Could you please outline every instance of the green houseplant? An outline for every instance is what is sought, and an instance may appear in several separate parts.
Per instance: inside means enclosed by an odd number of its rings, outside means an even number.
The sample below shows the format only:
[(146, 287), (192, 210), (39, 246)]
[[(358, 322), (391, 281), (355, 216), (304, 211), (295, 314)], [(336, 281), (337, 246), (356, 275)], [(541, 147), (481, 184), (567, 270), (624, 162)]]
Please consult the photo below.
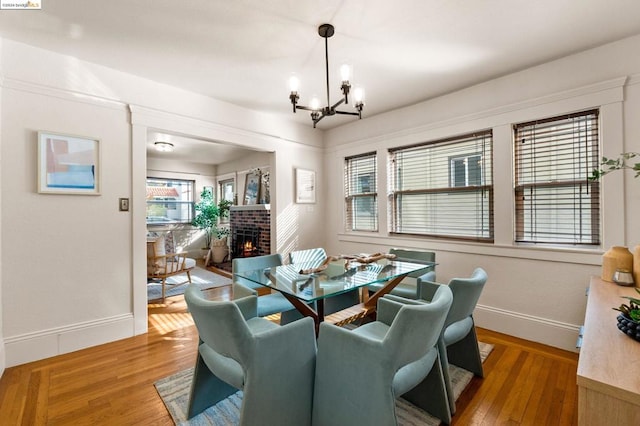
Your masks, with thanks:
[(200, 201), (195, 204), (196, 215), (190, 224), (205, 232), (205, 237), (206, 249), (211, 247), (212, 238), (217, 228), (218, 219), (221, 213), (219, 206), (214, 203), (212, 192), (205, 188), (200, 195)]
[(629, 152), (623, 153), (616, 159), (611, 159), (603, 156), (600, 165), (601, 169), (596, 169), (592, 171), (591, 180), (597, 180), (606, 174), (617, 170), (630, 169), (635, 172), (634, 178), (638, 178), (640, 175), (640, 161), (633, 164), (627, 163), (628, 160), (636, 157), (640, 157), (640, 153), (634, 152)]

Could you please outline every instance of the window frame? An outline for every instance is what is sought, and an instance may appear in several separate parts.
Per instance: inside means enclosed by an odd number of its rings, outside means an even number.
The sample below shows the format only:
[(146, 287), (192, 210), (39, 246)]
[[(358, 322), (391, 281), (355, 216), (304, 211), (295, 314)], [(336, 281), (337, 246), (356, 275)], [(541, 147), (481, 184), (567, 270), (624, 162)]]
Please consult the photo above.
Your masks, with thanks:
[[(512, 124), (513, 150), (513, 191), (514, 203), (513, 207), (514, 217), (513, 240), (516, 245), (544, 245), (552, 247), (579, 247), (592, 248), (599, 247), (602, 243), (601, 197), (602, 193), (599, 182), (591, 181), (589, 177), (592, 170), (598, 167), (600, 156), (601, 125), (600, 121), (601, 113), (600, 108), (592, 108), (577, 112), (555, 115), (541, 119)], [(589, 165), (582, 165), (583, 159), (573, 159), (571, 170), (582, 175), (574, 179), (561, 179), (557, 177), (562, 165), (549, 166), (546, 170), (534, 170), (534, 166), (527, 167), (534, 174), (545, 172), (557, 178), (544, 181), (519, 183), (524, 172), (522, 164), (528, 162), (537, 163), (533, 155), (519, 154), (522, 150), (524, 128), (533, 128), (534, 136), (528, 136), (535, 138), (535, 126), (541, 125), (548, 129), (555, 122), (560, 129), (568, 125), (561, 122), (587, 116), (596, 116), (590, 120), (590, 126), (584, 142), (577, 145), (588, 146), (585, 155)], [(580, 207), (572, 209), (557, 207), (560, 202), (569, 199), (559, 197), (556, 202), (538, 203), (534, 200), (524, 202), (528, 192), (533, 199), (538, 197), (537, 188), (542, 195), (545, 190), (551, 195), (551, 191), (572, 190), (576, 194), (576, 187), (581, 194), (583, 189), (589, 196), (583, 198), (590, 202), (579, 202)], [(573, 226), (573, 240), (547, 237), (545, 238), (540, 235), (550, 235), (560, 222), (557, 218), (564, 213), (565, 217), (572, 213), (574, 217)], [(537, 215), (538, 211), (545, 209), (556, 214), (556, 220), (548, 220), (547, 229), (544, 229), (545, 223), (534, 218), (535, 222), (527, 223), (526, 210), (531, 211), (530, 216)], [(582, 205), (592, 207), (583, 207), (588, 217), (581, 213), (578, 220), (579, 224), (585, 222), (588, 226), (583, 229), (581, 225), (576, 232), (575, 214), (583, 209)], [(545, 135), (544, 140), (565, 136), (561, 130)], [(558, 148), (545, 154), (551, 158), (551, 154), (556, 154), (549, 162), (559, 163)], [(584, 235), (590, 235), (590, 239), (585, 239)], [(575, 129), (570, 135), (576, 134)], [(558, 146), (565, 148), (564, 144)]]
[[(195, 180), (157, 177), (148, 176), (146, 179), (146, 187), (149, 188), (149, 182), (153, 181), (169, 183), (173, 182), (180, 183), (180, 186), (185, 185), (189, 188), (188, 192), (191, 196), (191, 200), (178, 200), (174, 201), (170, 200), (152, 200), (146, 199), (146, 206), (147, 210), (146, 221), (146, 226), (156, 226), (182, 224), (190, 224), (195, 216)], [(161, 205), (164, 204), (171, 204), (175, 206), (175, 210), (186, 204), (190, 207), (188, 209), (189, 215), (187, 219), (183, 219), (182, 214), (181, 214), (179, 219), (171, 218), (167, 216), (165, 220), (157, 221), (149, 221), (148, 209), (150, 205)], [(162, 188), (175, 188), (175, 186), (163, 186), (157, 185)]]
[[(373, 151), (344, 158), (345, 224), (344, 224), (346, 232), (379, 232), (378, 198), (378, 190), (377, 186), (378, 172), (378, 165), (377, 152)], [(372, 227), (359, 226), (358, 223), (363, 223), (357, 219), (358, 204), (363, 204), (362, 201), (370, 200), (371, 222)], [(361, 190), (361, 182), (360, 177), (369, 176), (369, 191), (365, 192)], [(371, 168), (360, 169), (355, 166), (355, 162), (365, 161), (370, 160), (373, 162)], [(353, 176), (351, 175), (357, 173), (360, 171), (359, 175)]]
[[(396, 236), (410, 236), (489, 243), (493, 243), (495, 238), (494, 221), (493, 151), (493, 128), (411, 145), (389, 148), (388, 173), (388, 218), (389, 234)], [(486, 220), (487, 225), (475, 228), (474, 235), (469, 234), (465, 235), (431, 232), (426, 229), (422, 232), (400, 230), (402, 217), (402, 208), (398, 199), (405, 195), (410, 196), (422, 195), (429, 197), (451, 194), (461, 196), (465, 193), (476, 193), (486, 200), (480, 209), (476, 203), (472, 213), (480, 213), (482, 224)], [(443, 147), (442, 158), (446, 158), (446, 178), (449, 186), (443, 187), (426, 186), (418, 189), (399, 189), (396, 160), (396, 154), (421, 149), (425, 149), (425, 164), (430, 164), (434, 156), (432, 152)], [(451, 186), (451, 159), (475, 156), (482, 155), (489, 155), (490, 158), (482, 160), (485, 165), (481, 172), (481, 185)], [(464, 143), (476, 141), (482, 139), (480, 151), (471, 152), (468, 147), (463, 147)], [(461, 144), (461, 150), (459, 154), (451, 155), (446, 154), (445, 150), (455, 144)], [(432, 229), (437, 226), (436, 222), (425, 222), (423, 227)], [(415, 180), (429, 173), (425, 171), (425, 174), (413, 176)], [(443, 173), (437, 177), (444, 178)]]
[[(226, 200), (231, 201), (232, 205), (235, 205), (236, 201), (236, 193), (235, 189), (236, 185), (235, 178), (228, 178), (226, 179), (222, 179), (218, 181), (219, 200)], [(229, 184), (230, 182), (232, 189), (232, 196), (230, 200), (225, 197), (225, 191), (224, 193), (225, 185)], [(226, 224), (230, 222), (230, 215), (228, 215), (219, 217), (219, 222), (222, 224)]]

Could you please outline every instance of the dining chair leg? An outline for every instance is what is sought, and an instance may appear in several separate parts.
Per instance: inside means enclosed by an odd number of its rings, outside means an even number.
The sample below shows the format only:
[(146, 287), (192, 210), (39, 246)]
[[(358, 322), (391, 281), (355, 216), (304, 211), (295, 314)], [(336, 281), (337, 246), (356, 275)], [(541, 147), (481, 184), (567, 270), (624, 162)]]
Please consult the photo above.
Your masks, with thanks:
[(442, 369), (446, 392), (449, 408), (451, 415), (454, 415), (456, 411), (455, 400), (451, 383), (448, 355), (446, 346), (441, 336), (438, 342), (438, 349), (441, 366)]
[(187, 419), (190, 419), (203, 411), (237, 392), (237, 390), (215, 376), (205, 364), (200, 354), (198, 354), (192, 381), (188, 405), (188, 412)]
[(455, 365), (473, 373), (475, 376), (484, 377), (483, 370), (482, 360), (480, 355), (475, 326), (470, 331), (465, 338), (458, 342), (447, 347), (448, 363)]
[(452, 415), (447, 395), (447, 391), (441, 363), (438, 356), (430, 372), (424, 380), (414, 388), (403, 395), (403, 398), (441, 420), (445, 424), (450, 424)]

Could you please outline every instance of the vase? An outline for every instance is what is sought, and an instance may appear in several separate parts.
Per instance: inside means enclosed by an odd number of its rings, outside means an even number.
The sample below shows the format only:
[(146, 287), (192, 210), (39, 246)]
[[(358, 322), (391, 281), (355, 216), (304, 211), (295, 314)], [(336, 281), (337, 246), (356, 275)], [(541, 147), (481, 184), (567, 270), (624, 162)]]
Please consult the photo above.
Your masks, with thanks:
[(640, 287), (640, 244), (635, 246), (633, 257), (633, 273), (635, 284), (636, 287)]
[(223, 263), (226, 258), (228, 254), (227, 237), (224, 237), (220, 239), (213, 240), (211, 244), (212, 262), (215, 264)]
[(613, 246), (608, 251), (603, 254), (603, 258), (601, 280), (609, 282), (613, 282), (613, 276), (617, 268), (620, 269), (631, 271), (633, 267), (634, 260), (633, 259), (633, 254), (629, 251), (627, 247), (619, 246)]

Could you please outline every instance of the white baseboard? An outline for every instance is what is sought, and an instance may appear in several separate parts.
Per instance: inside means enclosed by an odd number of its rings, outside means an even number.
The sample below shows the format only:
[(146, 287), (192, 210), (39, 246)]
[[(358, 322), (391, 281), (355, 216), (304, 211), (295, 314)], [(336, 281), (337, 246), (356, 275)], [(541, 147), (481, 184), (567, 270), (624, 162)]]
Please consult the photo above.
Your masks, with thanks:
[(555, 347), (569, 351), (577, 352), (576, 343), (579, 332), (579, 326), (528, 315), (487, 306), (477, 305), (474, 314), (474, 319), (477, 326), (509, 335)]
[(134, 316), (130, 313), (117, 316), (40, 331), (7, 338), (4, 341), (6, 367), (10, 367), (102, 344), (134, 336)]

